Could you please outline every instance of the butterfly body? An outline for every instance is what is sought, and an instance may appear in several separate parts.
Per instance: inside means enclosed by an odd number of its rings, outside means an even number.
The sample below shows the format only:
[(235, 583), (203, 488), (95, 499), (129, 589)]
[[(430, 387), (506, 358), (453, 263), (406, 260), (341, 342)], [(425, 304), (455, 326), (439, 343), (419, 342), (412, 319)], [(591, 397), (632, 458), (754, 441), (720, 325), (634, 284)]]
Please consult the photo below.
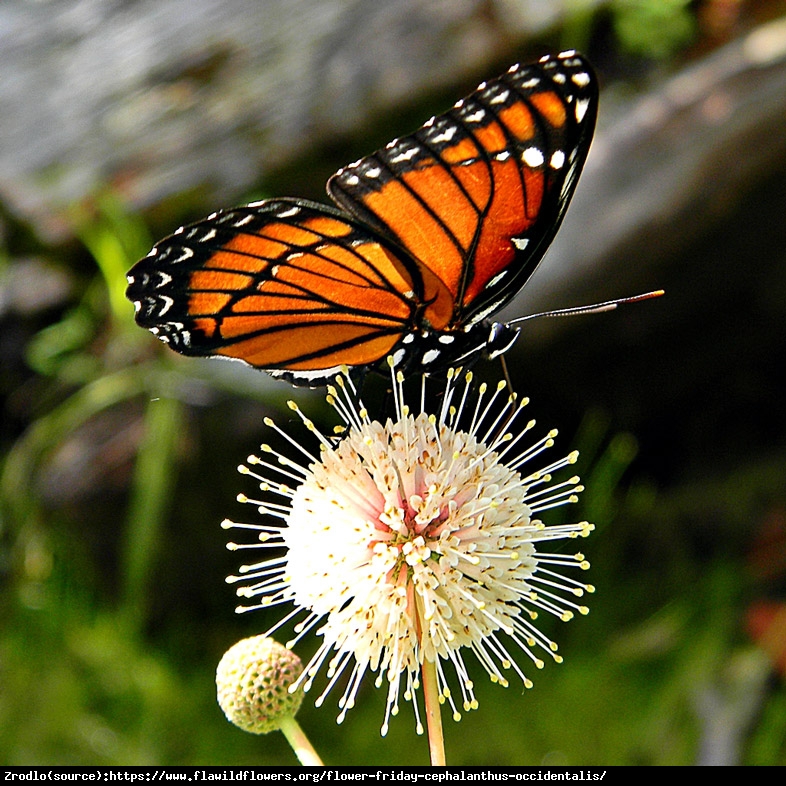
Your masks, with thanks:
[(327, 191), (337, 207), (297, 199), (273, 199), (217, 213), (164, 239), (130, 271), (127, 295), (135, 304), (137, 322), (182, 354), (232, 357), (298, 384), (321, 384), (344, 365), (361, 371), (384, 362), (389, 355), (402, 370), (429, 372), (506, 351), (519, 331), (488, 319), (515, 295), (533, 273), (560, 224), (589, 149), (597, 108), (597, 84), (588, 62), (573, 51), (530, 65), (514, 66), (411, 134), (338, 171), (328, 180)]

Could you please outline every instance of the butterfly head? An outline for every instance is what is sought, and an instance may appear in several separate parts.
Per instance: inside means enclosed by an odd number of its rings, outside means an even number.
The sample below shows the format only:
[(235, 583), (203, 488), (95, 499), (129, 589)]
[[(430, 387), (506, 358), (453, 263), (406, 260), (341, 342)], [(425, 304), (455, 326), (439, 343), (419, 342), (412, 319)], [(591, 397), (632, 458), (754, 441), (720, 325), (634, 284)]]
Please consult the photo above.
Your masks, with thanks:
[(392, 353), (393, 365), (406, 373), (440, 373), (451, 367), (461, 366), (465, 367), (470, 366), (482, 357), (492, 359), (501, 356), (512, 346), (519, 334), (520, 328), (509, 326), (503, 323), (484, 320), (458, 331), (442, 331), (424, 330), (407, 334)]

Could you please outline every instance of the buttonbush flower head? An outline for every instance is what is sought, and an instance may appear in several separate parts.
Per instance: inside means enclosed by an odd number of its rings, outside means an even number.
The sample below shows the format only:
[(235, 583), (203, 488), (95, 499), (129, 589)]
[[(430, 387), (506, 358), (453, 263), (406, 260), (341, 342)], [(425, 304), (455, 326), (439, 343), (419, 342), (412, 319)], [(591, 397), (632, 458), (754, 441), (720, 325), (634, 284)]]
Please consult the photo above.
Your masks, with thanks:
[(326, 398), (343, 422), (337, 436), (323, 435), (292, 401), (290, 405), (319, 447), (318, 454), (266, 418), (266, 424), (296, 448), (301, 460), (294, 461), (266, 445), (239, 470), (259, 481), (259, 498), (237, 498), (258, 507), (261, 523), (223, 522), (224, 528), (239, 528), (257, 535), (256, 543), (229, 543), (230, 550), (255, 549), (271, 555), (245, 565), (227, 581), (239, 583), (238, 595), (251, 601), (238, 612), (287, 604), (294, 606), (266, 635), (286, 624), (294, 626), (290, 649), (311, 630), (321, 637), (321, 644), (291, 688), (309, 690), (322, 671), (327, 683), (315, 702), (320, 705), (334, 688), (339, 691), (339, 723), (353, 704), (366, 672), (374, 672), (377, 688), (387, 683), (383, 735), (402, 698), (413, 705), (417, 732), (423, 732), (418, 697), (423, 666), (435, 667), (440, 702), (449, 704), (454, 718), (478, 706), (464, 654), (471, 652), (492, 680), (506, 687), (512, 672), (525, 687), (532, 687), (528, 669), (543, 667), (545, 655), (560, 663), (557, 647), (535, 624), (540, 612), (566, 621), (587, 610), (579, 601), (593, 587), (563, 574), (590, 567), (582, 554), (551, 549), (553, 541), (587, 536), (594, 527), (586, 522), (547, 526), (537, 517), (546, 509), (576, 501), (580, 478), (553, 479), (554, 474), (576, 462), (577, 452), (544, 464), (542, 454), (554, 445), (555, 430), (529, 441), (536, 422), (523, 422), (524, 401), (508, 395), (502, 382), (492, 391), (485, 384), (475, 387), (471, 375), (449, 372), (438, 412), (427, 412), (425, 377), (417, 412), (406, 403), (402, 375), (392, 371), (394, 415), (384, 422), (371, 419), (348, 376), (340, 375)]
[(216, 680), (218, 702), (230, 722), (251, 733), (266, 734), (281, 727), (282, 718), (294, 716), (302, 703), (303, 695), (302, 691), (289, 692), (289, 688), (302, 671), (302, 663), (297, 655), (269, 637), (258, 635), (243, 639), (235, 644), (224, 654), (217, 667)]
[(302, 663), (297, 655), (271, 638), (261, 635), (243, 639), (230, 647), (220, 660), (216, 672), (217, 700), (229, 721), (245, 731), (256, 734), (266, 734), (277, 729), (282, 732), (302, 765), (323, 766), (323, 763), (294, 718), (303, 700), (303, 691), (295, 688), (295, 680), (302, 671)]

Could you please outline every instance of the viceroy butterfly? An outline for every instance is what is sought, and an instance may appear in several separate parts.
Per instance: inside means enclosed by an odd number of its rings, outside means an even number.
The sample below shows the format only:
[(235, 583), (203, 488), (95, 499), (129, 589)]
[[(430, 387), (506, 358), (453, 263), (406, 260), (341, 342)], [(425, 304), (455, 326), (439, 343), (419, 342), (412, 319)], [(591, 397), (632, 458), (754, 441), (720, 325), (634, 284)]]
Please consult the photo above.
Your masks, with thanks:
[(128, 273), (127, 297), (135, 303), (136, 321), (181, 354), (235, 358), (299, 385), (322, 384), (344, 365), (361, 372), (390, 356), (405, 371), (426, 373), (508, 350), (520, 329), (487, 320), (519, 291), (535, 270), (562, 221), (590, 147), (597, 111), (598, 85), (589, 62), (571, 50), (526, 65), (515, 65), (412, 133), (339, 170), (327, 182), (327, 192), (339, 208), (299, 199), (271, 199), (216, 213), (163, 239)]

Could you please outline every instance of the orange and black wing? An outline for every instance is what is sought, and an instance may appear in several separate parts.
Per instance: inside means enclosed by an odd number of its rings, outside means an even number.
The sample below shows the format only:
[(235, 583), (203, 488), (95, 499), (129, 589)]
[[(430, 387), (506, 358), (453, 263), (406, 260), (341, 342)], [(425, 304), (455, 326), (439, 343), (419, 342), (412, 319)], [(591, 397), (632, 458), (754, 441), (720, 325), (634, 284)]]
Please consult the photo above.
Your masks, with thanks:
[(179, 230), (161, 242), (128, 273), (127, 297), (135, 303), (136, 321), (181, 354), (235, 358), (300, 384), (318, 383), (343, 364), (362, 367), (381, 361), (414, 325), (415, 313), (423, 294), (418, 272), (411, 261), (402, 259), (349, 217), (332, 208), (300, 200), (270, 200), (219, 213)]
[(399, 363), (429, 370), (441, 363), (460, 361), (483, 350), (503, 352), (516, 333), (480, 323), (513, 296), (533, 272), (562, 220), (588, 151), (597, 111), (597, 83), (588, 62), (570, 51), (529, 66), (515, 66), (415, 132), (336, 173), (328, 182), (328, 192), (343, 211), (300, 200), (270, 200), (215, 214), (164, 239), (129, 272), (127, 295), (135, 304), (137, 321), (182, 354), (235, 358), (301, 385), (321, 382), (343, 364), (363, 370), (393, 353)]
[(328, 182), (328, 193), (337, 204), (418, 261), (424, 285), (424, 325), (447, 331), (473, 324), (501, 307), (522, 287), (540, 261), (561, 222), (588, 152), (596, 119), (598, 90), (595, 76), (587, 60), (575, 52), (566, 52), (531, 65), (514, 66), (503, 76), (485, 83), (447, 112), (432, 119), (413, 134), (390, 142), (385, 148), (338, 171)]

